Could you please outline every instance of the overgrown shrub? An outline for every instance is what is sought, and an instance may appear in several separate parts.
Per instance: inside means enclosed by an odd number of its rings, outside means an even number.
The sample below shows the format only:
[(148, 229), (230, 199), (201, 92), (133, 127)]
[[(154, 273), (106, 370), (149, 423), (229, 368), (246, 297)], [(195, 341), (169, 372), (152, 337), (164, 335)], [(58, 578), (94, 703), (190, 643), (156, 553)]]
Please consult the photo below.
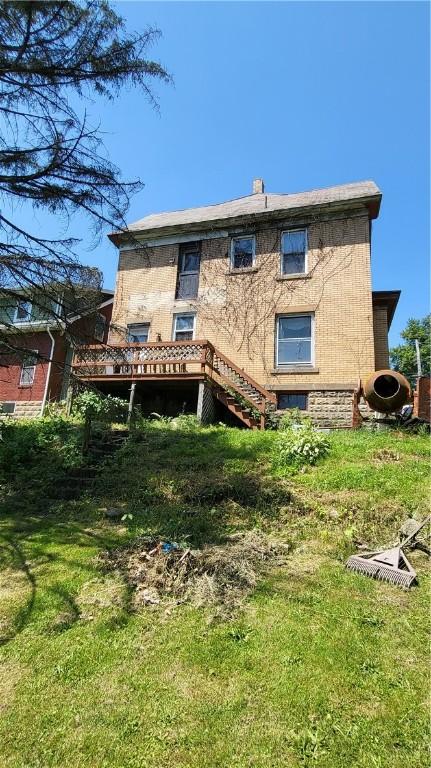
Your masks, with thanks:
[(200, 428), (201, 424), (199, 420), (195, 414), (187, 414), (183, 413), (173, 418), (171, 422), (171, 427), (175, 429), (180, 429), (184, 431), (194, 431)]
[(318, 459), (326, 455), (329, 451), (330, 445), (326, 435), (316, 430), (312, 425), (310, 421), (303, 421), (303, 424), (292, 425), (282, 429), (280, 431), (275, 444), (276, 458), (276, 463), (283, 467), (290, 466), (294, 468), (298, 468), (305, 465), (312, 465), (316, 463)]
[(105, 395), (89, 390), (85, 390), (77, 395), (73, 403), (73, 413), (77, 414), (84, 418), (89, 418), (92, 420), (110, 420), (121, 419), (127, 411), (128, 403), (120, 398), (109, 395)]
[[(1, 425), (0, 458), (0, 469), (5, 478), (14, 477), (21, 468), (29, 470), (33, 467), (41, 474), (46, 473), (50, 467), (54, 473), (60, 467), (68, 467), (77, 465), (80, 461), (81, 428), (71, 420), (58, 416), (54, 418), (46, 418), (16, 421), (9, 421)], [(41, 461), (46, 462), (46, 466), (42, 466)]]

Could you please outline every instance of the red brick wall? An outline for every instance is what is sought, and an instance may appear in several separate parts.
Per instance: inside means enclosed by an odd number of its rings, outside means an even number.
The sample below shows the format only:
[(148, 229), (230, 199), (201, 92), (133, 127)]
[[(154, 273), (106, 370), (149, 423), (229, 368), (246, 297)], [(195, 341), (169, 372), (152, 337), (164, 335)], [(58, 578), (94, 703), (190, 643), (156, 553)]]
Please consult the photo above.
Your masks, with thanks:
[[(0, 401), (28, 401), (30, 400), (39, 401), (43, 400), (48, 364), (48, 362), (37, 362), (34, 380), (32, 386), (23, 386), (19, 384), (20, 380), (22, 365), (21, 361), (12, 355), (8, 358), (2, 358), (2, 364), (8, 367), (0, 367)], [(19, 339), (20, 346), (30, 350), (37, 350), (40, 354), (49, 358), (51, 347), (51, 341), (47, 332), (38, 332), (40, 333), (27, 334)]]
[[(31, 350), (37, 350), (39, 354), (47, 358), (46, 362), (37, 362), (34, 380), (32, 386), (24, 386), (20, 385), (22, 362), (12, 355), (8, 358), (2, 356), (1, 361), (4, 367), (0, 367), (0, 402), (11, 401), (17, 402), (32, 401), (39, 402), (43, 400), (48, 369), (48, 362), (51, 352), (51, 339), (47, 332), (42, 331), (19, 336), (19, 346)], [(68, 346), (67, 340), (58, 332), (54, 332), (55, 345), (48, 389), (48, 401), (57, 400), (61, 395), (64, 373), (64, 367)], [(89, 342), (93, 340), (92, 336), (94, 328), (94, 315), (77, 321), (73, 327), (74, 334), (81, 336)], [(112, 312), (112, 303), (99, 311), (107, 320), (104, 340), (106, 344)]]
[(431, 385), (431, 377), (427, 376), (423, 376), (418, 379), (416, 389), (414, 393), (414, 416), (424, 420), (430, 422)]

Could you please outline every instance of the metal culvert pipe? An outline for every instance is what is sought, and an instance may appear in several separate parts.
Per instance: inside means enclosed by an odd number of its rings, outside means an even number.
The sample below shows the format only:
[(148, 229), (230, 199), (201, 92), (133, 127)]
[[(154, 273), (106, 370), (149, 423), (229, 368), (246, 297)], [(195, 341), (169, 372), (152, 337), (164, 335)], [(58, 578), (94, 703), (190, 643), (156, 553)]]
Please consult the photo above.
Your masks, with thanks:
[(398, 410), (411, 399), (411, 392), (410, 385), (406, 378), (397, 371), (389, 370), (381, 370), (376, 372), (366, 380), (363, 391), (365, 399), (372, 409), (381, 413), (390, 413)]

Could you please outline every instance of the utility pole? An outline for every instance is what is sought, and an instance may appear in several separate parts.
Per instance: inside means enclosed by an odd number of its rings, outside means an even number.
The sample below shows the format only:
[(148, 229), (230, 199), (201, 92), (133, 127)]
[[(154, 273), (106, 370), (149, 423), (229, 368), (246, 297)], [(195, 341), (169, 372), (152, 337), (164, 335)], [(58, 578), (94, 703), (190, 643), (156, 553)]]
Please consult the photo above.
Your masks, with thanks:
[(417, 368), (417, 376), (419, 379), (422, 375), (422, 371), (421, 358), (420, 348), (418, 339), (415, 339), (416, 356)]

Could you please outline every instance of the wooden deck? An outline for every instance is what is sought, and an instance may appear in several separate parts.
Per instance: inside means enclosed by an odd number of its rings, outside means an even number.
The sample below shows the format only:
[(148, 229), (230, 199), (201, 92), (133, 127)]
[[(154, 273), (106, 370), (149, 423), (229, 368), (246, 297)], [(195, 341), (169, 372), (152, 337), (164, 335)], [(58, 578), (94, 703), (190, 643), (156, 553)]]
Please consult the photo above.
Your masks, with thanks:
[(252, 428), (263, 428), (267, 408), (275, 404), (275, 395), (269, 392), (222, 353), (209, 340), (192, 340), (186, 341), (131, 343), (112, 345), (100, 345), (80, 347), (76, 349), (72, 366), (73, 373), (81, 379), (90, 382), (115, 382), (122, 381), (133, 382), (144, 381), (207, 380), (214, 390), (214, 394), (248, 426)]

